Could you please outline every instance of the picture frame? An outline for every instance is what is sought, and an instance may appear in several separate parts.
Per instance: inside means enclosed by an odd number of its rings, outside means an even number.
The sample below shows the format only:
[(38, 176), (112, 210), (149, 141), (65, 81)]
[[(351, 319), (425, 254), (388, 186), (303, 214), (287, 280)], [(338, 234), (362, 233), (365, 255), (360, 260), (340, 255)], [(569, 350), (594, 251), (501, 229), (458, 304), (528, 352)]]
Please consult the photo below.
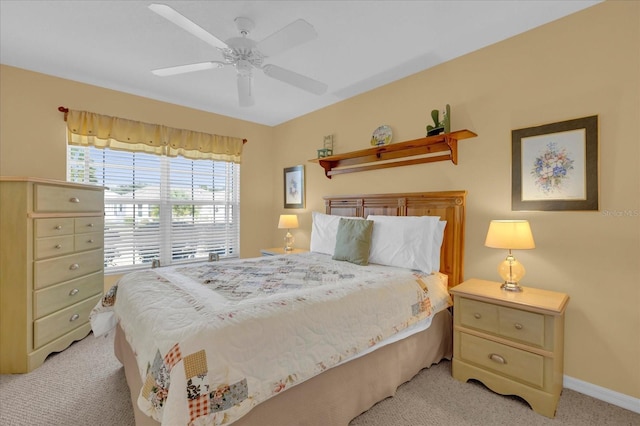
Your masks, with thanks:
[(305, 189), (304, 168), (303, 164), (291, 167), (285, 168), (283, 173), (284, 181), (284, 208), (288, 209), (305, 208)]
[(512, 211), (581, 211), (598, 210), (598, 172), (598, 115), (586, 117), (516, 130), (512, 130)]

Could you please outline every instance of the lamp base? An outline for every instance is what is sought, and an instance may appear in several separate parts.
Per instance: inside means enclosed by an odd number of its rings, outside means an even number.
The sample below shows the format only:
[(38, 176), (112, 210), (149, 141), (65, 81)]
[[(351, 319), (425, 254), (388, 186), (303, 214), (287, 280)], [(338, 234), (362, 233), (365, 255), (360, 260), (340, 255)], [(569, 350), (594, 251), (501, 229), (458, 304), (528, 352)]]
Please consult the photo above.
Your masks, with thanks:
[(500, 288), (505, 291), (516, 292), (522, 292), (523, 288), (517, 283), (519, 282), (509, 282), (505, 281), (501, 286)]
[(285, 252), (289, 252), (293, 250), (294, 237), (292, 235), (288, 230), (287, 233), (284, 239), (285, 245), (284, 243), (284, 248)]

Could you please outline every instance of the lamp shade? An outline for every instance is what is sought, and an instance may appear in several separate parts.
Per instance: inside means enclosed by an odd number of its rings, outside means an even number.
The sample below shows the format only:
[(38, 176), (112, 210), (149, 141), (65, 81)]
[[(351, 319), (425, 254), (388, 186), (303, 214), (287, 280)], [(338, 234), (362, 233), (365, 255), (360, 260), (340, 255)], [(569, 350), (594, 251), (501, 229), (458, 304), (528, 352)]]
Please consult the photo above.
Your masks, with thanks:
[(532, 249), (536, 247), (528, 220), (491, 220), (485, 242), (485, 246), (493, 248), (512, 249)]
[(298, 220), (297, 215), (293, 214), (295, 215), (280, 215), (278, 226), (279, 229), (291, 229), (298, 228)]

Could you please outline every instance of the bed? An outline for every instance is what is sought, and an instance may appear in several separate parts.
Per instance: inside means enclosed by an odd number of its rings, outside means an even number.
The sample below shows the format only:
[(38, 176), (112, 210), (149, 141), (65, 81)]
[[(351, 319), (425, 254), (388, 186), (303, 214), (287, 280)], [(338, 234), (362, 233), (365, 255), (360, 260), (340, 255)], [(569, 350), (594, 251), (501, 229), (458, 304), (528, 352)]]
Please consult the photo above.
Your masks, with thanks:
[[(440, 265), (430, 274), (395, 266), (382, 266), (373, 262), (366, 265), (350, 259), (339, 261), (341, 253), (322, 253), (323, 240), (312, 237), (311, 252), (304, 255), (288, 255), (201, 264), (189, 270), (179, 267), (126, 275), (105, 298), (105, 305), (114, 300), (121, 313), (115, 331), (115, 352), (124, 367), (137, 425), (179, 424), (290, 425), (345, 425), (379, 401), (394, 394), (399, 385), (409, 380), (422, 369), (451, 356), (452, 341), (450, 302), (446, 289), (461, 283), (463, 274), (465, 191), (337, 196), (325, 197), (325, 213), (314, 215), (314, 222), (339, 217), (340, 233), (351, 226), (370, 229), (362, 223), (371, 221), (373, 229), (382, 229), (387, 219), (407, 216), (406, 220), (435, 218), (443, 226), (440, 252), (431, 254), (430, 260)], [(244, 314), (253, 325), (248, 337), (227, 326), (212, 328), (189, 318), (187, 327), (173, 325), (186, 321), (181, 310), (173, 311), (181, 303), (192, 306), (206, 319), (216, 316), (240, 323)], [(246, 275), (237, 273), (240, 264), (254, 271), (248, 280), (263, 276), (262, 267), (288, 276), (283, 282), (269, 276), (268, 296), (263, 300), (250, 296), (252, 285), (243, 285)], [(198, 291), (190, 287), (190, 281), (207, 283), (225, 291), (219, 304), (203, 306)], [(302, 270), (322, 284), (314, 294), (303, 282), (303, 293), (270, 291), (284, 283), (298, 291), (294, 274)], [(382, 307), (360, 308), (381, 297), (373, 291), (382, 291), (386, 305), (397, 306), (412, 303), (410, 319), (401, 319), (398, 312), (382, 311)], [(172, 299), (166, 315), (175, 330), (159, 330), (155, 322), (164, 321), (162, 297)], [(236, 297), (251, 306), (251, 315), (227, 307), (228, 300)], [(340, 319), (336, 305), (351, 297), (353, 315)], [(281, 330), (285, 340), (269, 347), (277, 338), (263, 338), (271, 323), (276, 324), (271, 330)], [(343, 325), (335, 332), (316, 331), (316, 325), (334, 320)], [(348, 341), (353, 322), (368, 333)], [(136, 307), (129, 294), (143, 293), (147, 306)], [(284, 305), (274, 320), (266, 310), (272, 305)], [(128, 314), (136, 310), (157, 313), (142, 319)], [(288, 330), (291, 323), (300, 324), (309, 334)], [(235, 274), (233, 282), (219, 278), (222, 270)], [(263, 363), (260, 367), (245, 366), (237, 359), (244, 357), (250, 362)], [(266, 371), (281, 379), (270, 381), (261, 377)], [(366, 273), (364, 278), (351, 279), (355, 270)], [(293, 321), (287, 319), (295, 312), (304, 314)], [(315, 345), (312, 353), (304, 354), (306, 345)], [(113, 307), (103, 306), (95, 311), (100, 314)], [(145, 285), (145, 273), (155, 282)], [(374, 233), (371, 249), (373, 255), (376, 238)], [(282, 376), (291, 365), (293, 373)]]

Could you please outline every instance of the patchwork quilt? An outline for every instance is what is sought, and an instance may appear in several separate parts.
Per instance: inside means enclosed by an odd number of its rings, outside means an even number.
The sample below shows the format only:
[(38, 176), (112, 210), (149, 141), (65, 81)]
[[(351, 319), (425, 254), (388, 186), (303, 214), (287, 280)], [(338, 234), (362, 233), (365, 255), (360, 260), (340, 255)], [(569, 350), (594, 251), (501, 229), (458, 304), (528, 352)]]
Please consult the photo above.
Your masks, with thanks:
[(446, 276), (377, 265), (361, 266), (333, 260), (327, 254), (305, 253), (168, 267), (130, 273), (120, 279), (91, 315), (92, 325), (100, 323), (108, 314), (120, 323), (135, 354), (143, 384), (137, 403), (143, 412), (166, 425), (219, 425), (232, 423), (261, 402), (338, 364), (368, 351), (418, 323), (428, 321), (433, 315), (451, 304), (446, 285)]

